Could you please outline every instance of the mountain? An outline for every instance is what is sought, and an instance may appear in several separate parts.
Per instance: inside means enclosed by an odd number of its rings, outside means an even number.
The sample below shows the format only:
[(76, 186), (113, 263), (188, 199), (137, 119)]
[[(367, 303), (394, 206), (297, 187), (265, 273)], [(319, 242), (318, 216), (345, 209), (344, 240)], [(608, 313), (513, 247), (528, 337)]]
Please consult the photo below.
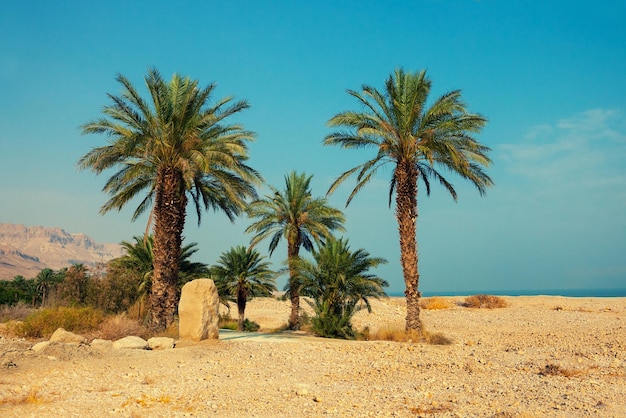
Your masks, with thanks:
[(121, 246), (117, 244), (108, 244), (98, 243), (86, 235), (81, 233), (74, 234), (68, 233), (61, 228), (51, 228), (38, 226), (30, 227), (18, 224), (0, 223), (0, 279), (11, 279), (20, 274), (26, 278), (33, 278), (45, 267), (56, 270), (76, 264), (83, 264), (87, 266), (93, 266), (97, 263), (106, 262), (123, 254)]

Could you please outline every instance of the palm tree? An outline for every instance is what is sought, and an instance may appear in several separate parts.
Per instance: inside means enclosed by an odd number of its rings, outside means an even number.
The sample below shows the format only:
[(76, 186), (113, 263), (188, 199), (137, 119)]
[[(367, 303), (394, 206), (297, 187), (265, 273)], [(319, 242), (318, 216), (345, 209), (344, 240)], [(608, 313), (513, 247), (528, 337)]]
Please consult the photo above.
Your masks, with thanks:
[(233, 102), (229, 96), (212, 103), (213, 84), (201, 89), (197, 81), (175, 74), (169, 82), (164, 81), (157, 70), (151, 68), (144, 80), (150, 95), (150, 101), (144, 100), (130, 82), (120, 74), (116, 80), (124, 87), (121, 96), (108, 95), (113, 103), (103, 108), (104, 117), (83, 125), (83, 133), (101, 133), (111, 137), (110, 145), (94, 148), (79, 160), (78, 167), (99, 173), (111, 168), (119, 169), (106, 183), (103, 190), (112, 197), (101, 207), (101, 214), (114, 209), (119, 210), (140, 193), (146, 193), (134, 213), (133, 220), (150, 208), (149, 226), (154, 218), (154, 274), (152, 280), (149, 323), (155, 329), (163, 329), (173, 322), (178, 302), (176, 289), (180, 267), (180, 252), (188, 199), (192, 200), (200, 223), (202, 207), (224, 212), (231, 221), (244, 210), (248, 198), (257, 198), (254, 185), (260, 183), (261, 175), (245, 163), (248, 158), (247, 142), (253, 140), (253, 133), (245, 130), (241, 126), (224, 123), (225, 119), (247, 108), (248, 104), (244, 101)]
[[(117, 265), (137, 274), (138, 280), (137, 290), (140, 303), (139, 312), (141, 314), (143, 302), (145, 295), (150, 293), (151, 286), (154, 269), (154, 255), (153, 251), (154, 243), (153, 235), (149, 235), (145, 238), (140, 236), (133, 236), (134, 242), (122, 241), (120, 244), (126, 252), (126, 254), (112, 261)], [(182, 287), (187, 281), (208, 276), (209, 270), (206, 264), (198, 262), (193, 262), (189, 259), (197, 252), (197, 243), (192, 243), (182, 246), (180, 256), (179, 264), (180, 268), (179, 275), (179, 280), (177, 288), (178, 296)]]
[(237, 246), (222, 254), (217, 264), (211, 268), (211, 274), (215, 281), (220, 296), (229, 301), (236, 301), (238, 309), (238, 327), (240, 331), (244, 329), (245, 315), (245, 309), (248, 300), (255, 297), (271, 296), (276, 290), (275, 280), (276, 274), (269, 267), (270, 263), (264, 261), (258, 251), (242, 246)]
[(349, 247), (348, 240), (338, 239), (331, 237), (312, 254), (315, 262), (302, 259), (297, 263), (298, 272), (302, 287), (302, 294), (314, 298), (316, 315), (313, 319), (313, 329), (318, 335), (326, 337), (354, 338), (354, 331), (351, 324), (351, 318), (357, 310), (361, 301), (371, 313), (370, 298), (378, 298), (386, 296), (383, 287), (388, 286), (388, 282), (378, 276), (368, 273), (370, 269), (386, 263), (386, 259), (370, 257), (369, 253), (363, 249), (352, 252)]
[(426, 76), (426, 72), (406, 73), (402, 70), (397, 70), (387, 79), (384, 93), (369, 86), (362, 86), (362, 93), (347, 90), (364, 108), (362, 112), (346, 111), (336, 115), (328, 121), (329, 126), (348, 128), (328, 135), (324, 140), (324, 145), (338, 145), (344, 148), (374, 148), (377, 154), (371, 159), (341, 174), (330, 187), (328, 194), (332, 192), (351, 175), (356, 174), (357, 183), (347, 200), (347, 206), (358, 191), (372, 179), (379, 168), (390, 163), (393, 167), (389, 191), (389, 206), (395, 191), (396, 215), (400, 239), (401, 261), (405, 283), (405, 293), (407, 304), (406, 330), (422, 331), (419, 315), (419, 280), (416, 232), (418, 178), (423, 181), (427, 194), (430, 194), (430, 179), (436, 179), (447, 189), (456, 202), (457, 196), (454, 186), (438, 171), (440, 167), (457, 174), (473, 183), (482, 196), (493, 182), (483, 170), (491, 162), (487, 155), (489, 148), (479, 143), (472, 135), (481, 131), (487, 121), (482, 115), (468, 113), (459, 89), (449, 92), (437, 99), (428, 107), (427, 102), (432, 83)]
[(48, 299), (53, 286), (59, 281), (56, 273), (52, 269), (48, 268), (44, 268), (39, 272), (35, 278), (36, 288), (36, 297), (41, 299), (41, 307), (45, 306)]
[(299, 300), (300, 289), (294, 264), (298, 258), (301, 246), (307, 251), (312, 251), (315, 243), (320, 243), (329, 237), (333, 231), (338, 230), (343, 231), (344, 215), (340, 210), (330, 207), (326, 198), (314, 198), (311, 193), (310, 184), (312, 177), (292, 171), (285, 178), (285, 189), (282, 193), (270, 185), (272, 193), (251, 203), (248, 209), (248, 216), (259, 219), (247, 228), (246, 233), (255, 232), (256, 234), (251, 241), (251, 248), (264, 239), (271, 237), (269, 247), (270, 257), (283, 236), (287, 242), (287, 253), (290, 277), (287, 286), (291, 302), (291, 312), (288, 325), (289, 329), (296, 330), (300, 329), (299, 313), (300, 299)]

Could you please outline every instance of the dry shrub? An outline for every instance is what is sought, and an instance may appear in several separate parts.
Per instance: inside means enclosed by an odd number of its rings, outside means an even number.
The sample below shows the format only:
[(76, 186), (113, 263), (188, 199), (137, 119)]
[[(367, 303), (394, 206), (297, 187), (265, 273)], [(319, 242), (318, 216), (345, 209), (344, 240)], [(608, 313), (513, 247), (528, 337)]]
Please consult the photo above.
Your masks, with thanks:
[(7, 305), (0, 305), (0, 322), (15, 321), (24, 321), (35, 309), (31, 306), (21, 301), (16, 304), (11, 306)]
[(554, 376), (573, 377), (582, 374), (582, 371), (574, 369), (565, 368), (559, 365), (550, 363), (545, 366), (539, 373), (540, 375), (545, 376)]
[(167, 337), (171, 338), (176, 339), (179, 337), (179, 321), (175, 321), (169, 325), (165, 330), (161, 331), (154, 335), (152, 336), (159, 337)]
[(36, 389), (32, 389), (30, 392), (24, 395), (19, 395), (11, 397), (0, 398), (0, 405), (12, 405), (41, 404), (47, 401), (39, 397)]
[(453, 407), (449, 404), (439, 404), (436, 402), (431, 403), (433, 404), (427, 405), (421, 405), (417, 407), (409, 409), (412, 414), (418, 415), (441, 414), (447, 412), (451, 412)]
[(16, 331), (21, 337), (38, 338), (44, 337), (48, 338), (59, 328), (63, 328), (68, 331), (77, 333), (86, 332), (92, 332), (97, 330), (104, 320), (104, 312), (90, 307), (74, 308), (76, 307), (58, 307), (38, 310), (32, 313), (21, 323)]
[(148, 337), (148, 330), (140, 324), (137, 320), (130, 318), (124, 313), (113, 316), (107, 317), (102, 323), (99, 329), (96, 333), (97, 337), (106, 340), (117, 340), (129, 336), (138, 336), (144, 338)]
[(453, 307), (453, 305), (448, 299), (441, 297), (433, 297), (429, 298), (422, 299), (420, 305), (422, 309), (429, 310), (449, 309)]
[(463, 306), (470, 308), (485, 308), (490, 309), (507, 307), (508, 303), (502, 298), (497, 296), (480, 294), (481, 295), (475, 295), (469, 296), (463, 301)]
[(363, 332), (363, 338), (369, 341), (382, 341), (405, 342), (422, 342), (433, 345), (449, 345), (453, 343), (452, 340), (440, 333), (432, 333), (423, 328), (421, 334), (415, 331), (408, 331), (398, 328), (385, 327), (373, 332), (367, 329)]

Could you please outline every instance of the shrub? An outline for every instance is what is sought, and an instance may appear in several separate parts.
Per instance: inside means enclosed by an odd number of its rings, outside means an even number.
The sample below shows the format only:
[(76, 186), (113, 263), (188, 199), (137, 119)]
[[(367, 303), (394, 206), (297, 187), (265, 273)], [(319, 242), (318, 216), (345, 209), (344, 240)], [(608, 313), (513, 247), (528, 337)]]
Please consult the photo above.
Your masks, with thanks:
[(481, 295), (477, 295), (469, 296), (463, 301), (463, 306), (470, 308), (485, 308), (490, 309), (507, 307), (508, 303), (502, 298), (497, 296), (480, 294)]
[(94, 334), (99, 338), (110, 340), (116, 340), (128, 336), (138, 336), (144, 338), (149, 337), (149, 331), (136, 320), (130, 318), (125, 314), (120, 314), (108, 317), (101, 323), (99, 330)]
[(571, 377), (579, 375), (583, 372), (573, 369), (568, 369), (555, 364), (550, 363), (545, 366), (539, 373), (540, 375), (545, 376), (556, 376)]
[(23, 321), (34, 311), (33, 307), (21, 301), (14, 305), (0, 305), (0, 322), (6, 322), (11, 320), (16, 321)]
[(440, 297), (432, 297), (430, 298), (422, 299), (420, 305), (422, 309), (430, 310), (449, 309), (453, 307), (453, 304), (447, 299)]
[(334, 312), (323, 304), (320, 306), (316, 306), (316, 315), (311, 318), (311, 330), (315, 335), (326, 338), (331, 338), (354, 339), (356, 335), (351, 323), (351, 319), (354, 311), (349, 308), (341, 312)]
[(233, 319), (228, 314), (226, 315), (220, 315), (219, 318), (218, 324), (218, 328), (222, 329), (237, 330), (238, 328), (238, 321), (237, 321)]
[(259, 330), (260, 326), (258, 323), (245, 319), (243, 329), (243, 331), (248, 332), (255, 332)]
[(20, 325), (17, 330), (21, 336), (26, 337), (37, 338), (44, 337), (48, 338), (56, 329), (61, 328), (71, 332), (91, 332), (97, 330), (104, 320), (104, 313), (96, 309), (89, 307), (76, 308), (72, 307), (58, 307), (38, 310), (29, 315)]
[(364, 339), (371, 341), (413, 342), (422, 342), (433, 345), (449, 345), (454, 342), (449, 338), (440, 333), (432, 333), (424, 329), (423, 328), (421, 334), (413, 330), (407, 331), (403, 329), (387, 327), (388, 328), (382, 328), (374, 332), (372, 332), (366, 329), (363, 334)]

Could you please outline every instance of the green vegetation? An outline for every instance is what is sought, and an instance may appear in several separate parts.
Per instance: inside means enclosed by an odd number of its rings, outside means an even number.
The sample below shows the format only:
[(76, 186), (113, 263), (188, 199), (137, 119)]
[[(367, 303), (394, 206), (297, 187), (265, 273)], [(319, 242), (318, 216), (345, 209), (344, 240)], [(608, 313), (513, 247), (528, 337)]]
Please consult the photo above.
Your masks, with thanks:
[(120, 96), (108, 95), (112, 102), (103, 109), (104, 117), (83, 125), (83, 133), (105, 134), (110, 140), (109, 145), (92, 149), (78, 161), (79, 168), (92, 170), (98, 174), (111, 169), (118, 169), (105, 184), (104, 189), (111, 197), (101, 208), (102, 214), (114, 209), (119, 210), (140, 193), (146, 192), (133, 216), (133, 220), (148, 209), (150, 213), (148, 227), (154, 222), (154, 266), (150, 296), (149, 324), (156, 330), (163, 330), (173, 323), (178, 304), (177, 291), (179, 280), (181, 246), (188, 199), (193, 202), (200, 223), (202, 208), (223, 211), (231, 221), (245, 209), (247, 199), (256, 197), (255, 185), (261, 181), (261, 175), (246, 164), (248, 157), (247, 143), (253, 139), (253, 134), (238, 125), (225, 124), (225, 120), (249, 107), (245, 101), (232, 102), (230, 96), (212, 103), (213, 84), (201, 89), (197, 81), (175, 74), (169, 82), (165, 81), (156, 69), (150, 69), (145, 79), (150, 101), (143, 99), (128, 79), (120, 74), (117, 79), (124, 89)]
[[(388, 282), (368, 271), (385, 262), (362, 249), (352, 252), (346, 240), (333, 237), (333, 233), (344, 230), (345, 217), (340, 210), (330, 206), (326, 197), (312, 197), (311, 176), (291, 170), (286, 176), (283, 191), (269, 185), (271, 192), (260, 199), (256, 190), (263, 177), (248, 164), (248, 144), (255, 136), (240, 125), (226, 122), (249, 106), (245, 101), (235, 101), (230, 97), (213, 100), (214, 83), (202, 89), (195, 80), (174, 74), (170, 81), (164, 80), (156, 69), (150, 69), (144, 79), (150, 97), (145, 100), (123, 75), (117, 77), (123, 93), (109, 96), (111, 103), (103, 108), (103, 116), (82, 126), (83, 134), (104, 134), (110, 144), (94, 148), (78, 160), (78, 167), (99, 173), (114, 171), (102, 190), (110, 196), (101, 209), (101, 213), (123, 208), (133, 199), (141, 197), (132, 219), (148, 211), (149, 215), (145, 236), (121, 242), (127, 254), (93, 270), (79, 263), (57, 271), (45, 268), (33, 280), (19, 276), (11, 281), (0, 281), (0, 305), (15, 308), (2, 311), (2, 316), (23, 319), (19, 333), (30, 336), (44, 336), (58, 327), (80, 331), (83, 324), (89, 331), (103, 323), (103, 334), (112, 335), (145, 324), (154, 332), (172, 332), (182, 285), (189, 280), (210, 276), (215, 280), (222, 302), (237, 302), (238, 312), (237, 330), (256, 330), (259, 326), (245, 318), (246, 302), (255, 296), (268, 296), (276, 290), (275, 274), (254, 247), (268, 239), (270, 257), (283, 238), (287, 245), (287, 294), (292, 305), (287, 328), (299, 330), (306, 315), (300, 309), (300, 295), (311, 297), (315, 314), (310, 320), (311, 331), (323, 337), (354, 338), (358, 336), (351, 323), (354, 313), (363, 308), (371, 309), (369, 298), (385, 296), (383, 288)], [(348, 148), (374, 148), (374, 157), (340, 175), (328, 189), (329, 195), (354, 174), (357, 183), (347, 199), (346, 206), (384, 164), (392, 167), (389, 195), (390, 207), (394, 193), (407, 307), (404, 339), (430, 339), (420, 322), (420, 309), (445, 309), (452, 306), (441, 297), (420, 301), (416, 230), (418, 185), (420, 178), (428, 195), (432, 179), (441, 183), (455, 201), (458, 195), (450, 182), (441, 173), (443, 169), (472, 182), (482, 196), (493, 182), (483, 170), (490, 164), (489, 149), (473, 137), (487, 124), (483, 116), (468, 112), (458, 89), (429, 102), (431, 82), (423, 71), (410, 74), (398, 69), (387, 78), (383, 92), (365, 85), (360, 92), (348, 91), (364, 110), (342, 112), (329, 119), (329, 126), (341, 129), (325, 137), (324, 144)], [(182, 245), (187, 205), (192, 202), (200, 222), (204, 209), (222, 212), (232, 221), (244, 212), (252, 220), (245, 232), (252, 234), (249, 248), (239, 245), (222, 254), (215, 266), (190, 261), (197, 244)], [(464, 306), (493, 308), (507, 306), (505, 301), (494, 296), (479, 295), (465, 299)], [(301, 248), (312, 253), (312, 260), (300, 258)], [(81, 315), (82, 325), (74, 322)]]
[(386, 281), (367, 272), (371, 269), (387, 262), (383, 258), (371, 258), (369, 253), (362, 249), (351, 251), (347, 240), (330, 237), (324, 245), (320, 245), (318, 249), (312, 253), (314, 262), (302, 259), (296, 265), (303, 295), (313, 298), (315, 315), (312, 319), (312, 329), (315, 334), (323, 337), (352, 339), (356, 335), (351, 323), (352, 316), (362, 307), (358, 303), (362, 303), (371, 313), (369, 298), (379, 298), (387, 295), (382, 288), (389, 285)]
[(431, 82), (426, 76), (426, 72), (406, 73), (402, 70), (397, 70), (387, 79), (383, 93), (370, 86), (363, 86), (361, 93), (349, 89), (349, 94), (355, 98), (364, 111), (345, 111), (334, 116), (328, 121), (329, 126), (345, 128), (327, 136), (324, 145), (337, 145), (347, 149), (373, 148), (375, 153), (373, 158), (341, 174), (328, 189), (330, 194), (350, 176), (356, 174), (357, 183), (347, 200), (347, 206), (356, 194), (371, 180), (380, 167), (387, 165), (393, 166), (389, 191), (389, 206), (395, 191), (396, 215), (399, 231), (402, 268), (405, 282), (405, 295), (407, 303), (406, 330), (420, 331), (422, 327), (419, 315), (421, 294), (418, 290), (419, 278), (416, 233), (418, 180), (422, 180), (429, 195), (430, 180), (435, 179), (443, 185), (456, 201), (457, 195), (453, 186), (439, 171), (438, 166), (458, 175), (474, 184), (482, 196), (493, 182), (482, 169), (491, 163), (487, 155), (489, 149), (473, 138), (472, 134), (477, 133), (485, 126), (486, 120), (483, 116), (467, 112), (460, 90), (449, 92), (437, 99), (428, 107), (427, 103), (431, 88)]
[(245, 315), (245, 309), (248, 300), (254, 297), (271, 296), (276, 290), (275, 280), (276, 274), (269, 267), (270, 263), (263, 261), (263, 257), (255, 250), (241, 246), (237, 246), (222, 254), (217, 264), (210, 269), (212, 277), (223, 300), (236, 302), (238, 309), (238, 330), (244, 330), (246, 324)]
[(312, 251), (315, 243), (322, 243), (335, 231), (343, 231), (344, 216), (341, 211), (330, 206), (325, 198), (313, 198), (310, 186), (312, 177), (292, 171), (285, 178), (285, 190), (281, 191), (271, 186), (272, 194), (251, 203), (248, 212), (249, 217), (258, 219), (245, 230), (256, 234), (251, 241), (251, 247), (270, 237), (269, 251), (271, 256), (283, 236), (287, 242), (287, 258), (289, 269), (289, 279), (287, 285), (287, 289), (291, 302), (291, 312), (289, 320), (289, 329), (296, 330), (300, 329), (300, 292), (301, 286), (298, 280), (295, 264), (299, 259), (300, 248), (302, 247), (307, 251)]
[(22, 323), (14, 324), (15, 328), (11, 330), (14, 334), (32, 338), (49, 337), (59, 328), (63, 328), (68, 331), (77, 333), (86, 332), (97, 330), (105, 319), (104, 312), (90, 307), (72, 308), (74, 307), (56, 307), (54, 308), (47, 308), (35, 311), (28, 315)]

